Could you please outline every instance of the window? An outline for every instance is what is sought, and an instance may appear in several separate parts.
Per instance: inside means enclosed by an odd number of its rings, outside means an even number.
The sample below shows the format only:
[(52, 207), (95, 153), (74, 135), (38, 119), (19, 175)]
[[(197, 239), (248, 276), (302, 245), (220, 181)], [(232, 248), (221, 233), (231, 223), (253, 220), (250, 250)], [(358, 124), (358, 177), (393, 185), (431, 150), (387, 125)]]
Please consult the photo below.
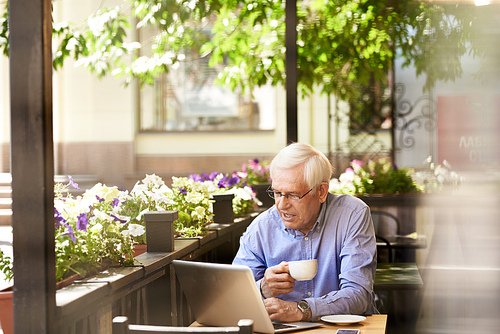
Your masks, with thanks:
[(269, 86), (260, 87), (254, 91), (254, 98), (246, 97), (230, 90), (214, 85), (217, 75), (218, 69), (208, 67), (208, 58), (184, 61), (179, 67), (157, 78), (153, 86), (144, 87), (141, 91), (140, 98), (140, 111), (139, 132), (212, 131), (244, 131), (275, 130), (275, 89)]
[(383, 130), (388, 130), (392, 128), (392, 121), (391, 116), (392, 106), (391, 81), (390, 83), (391, 74), (389, 73), (387, 80), (376, 80), (373, 78), (368, 86), (353, 83), (359, 94), (358, 98), (349, 101), (350, 109), (349, 117), (351, 133), (366, 132), (371, 132)]

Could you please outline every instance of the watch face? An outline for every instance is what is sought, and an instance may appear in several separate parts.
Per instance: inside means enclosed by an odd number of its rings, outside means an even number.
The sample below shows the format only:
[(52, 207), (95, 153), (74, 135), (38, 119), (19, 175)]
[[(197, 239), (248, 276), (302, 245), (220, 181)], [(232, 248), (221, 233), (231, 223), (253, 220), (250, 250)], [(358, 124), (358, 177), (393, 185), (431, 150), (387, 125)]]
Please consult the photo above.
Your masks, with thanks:
[(299, 309), (303, 310), (301, 311), (307, 311), (305, 310), (309, 311), (310, 309), (310, 308), (307, 302), (305, 301), (300, 301), (298, 304)]
[(303, 313), (303, 317), (302, 321), (308, 320), (310, 316), (310, 308), (307, 302), (302, 300), (298, 302), (298, 306), (299, 310)]

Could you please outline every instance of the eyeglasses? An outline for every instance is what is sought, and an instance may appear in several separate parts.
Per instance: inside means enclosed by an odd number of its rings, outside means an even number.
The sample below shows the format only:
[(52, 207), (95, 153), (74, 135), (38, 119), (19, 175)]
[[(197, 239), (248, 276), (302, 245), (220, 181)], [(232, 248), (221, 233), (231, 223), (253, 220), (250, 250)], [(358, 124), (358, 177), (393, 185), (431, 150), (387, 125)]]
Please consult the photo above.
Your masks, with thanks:
[(270, 188), (269, 187), (266, 191), (271, 198), (275, 199), (279, 199), (283, 197), (287, 198), (288, 201), (293, 202), (297, 202), (311, 192), (314, 188), (314, 187), (301, 196), (294, 194), (286, 194), (276, 191), (275, 191)]

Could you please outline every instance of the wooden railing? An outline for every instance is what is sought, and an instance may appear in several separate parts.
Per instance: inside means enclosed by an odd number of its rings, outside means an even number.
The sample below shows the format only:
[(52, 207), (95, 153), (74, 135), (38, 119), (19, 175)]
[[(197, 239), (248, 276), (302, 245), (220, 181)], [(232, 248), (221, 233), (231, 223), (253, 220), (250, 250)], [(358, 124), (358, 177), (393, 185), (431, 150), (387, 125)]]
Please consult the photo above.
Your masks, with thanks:
[(225, 263), (230, 263), (234, 257), (239, 246), (239, 238), (259, 212), (256, 212), (243, 217), (236, 217), (233, 224), (211, 224), (209, 233), (202, 238), (175, 239), (174, 244), (174, 251), (166, 253), (145, 253), (136, 257), (136, 265), (128, 267), (112, 267), (94, 277), (75, 282), (67, 287), (57, 291), (56, 296), (56, 314), (58, 334), (80, 333), (84, 334), (111, 333), (112, 318), (117, 315), (127, 315), (132, 323), (171, 325), (189, 325), (193, 320), (185, 301), (171, 264), (176, 259), (206, 261)]

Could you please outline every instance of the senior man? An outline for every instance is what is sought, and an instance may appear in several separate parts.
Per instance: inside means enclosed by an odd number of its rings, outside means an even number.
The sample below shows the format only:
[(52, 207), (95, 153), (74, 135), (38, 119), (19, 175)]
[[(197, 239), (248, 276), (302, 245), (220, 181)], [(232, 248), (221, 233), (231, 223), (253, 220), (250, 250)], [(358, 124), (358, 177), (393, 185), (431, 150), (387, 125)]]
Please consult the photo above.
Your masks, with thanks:
[[(275, 200), (275, 205), (258, 216), (240, 239), (240, 247), (232, 264), (241, 264), (250, 267), (264, 299), (264, 303), (271, 319), (285, 322), (317, 320), (323, 315), (340, 314), (368, 314), (377, 313), (374, 300), (373, 285), (376, 266), (376, 246), (374, 230), (369, 208), (363, 201), (348, 195), (335, 195), (329, 192), (329, 182), (332, 175), (332, 166), (324, 154), (310, 145), (301, 143), (293, 143), (280, 151), (272, 161), (270, 168), (272, 185), (268, 192)], [(317, 275), (310, 281), (295, 281), (289, 274), (287, 261), (304, 260), (317, 258), (318, 266)]]

